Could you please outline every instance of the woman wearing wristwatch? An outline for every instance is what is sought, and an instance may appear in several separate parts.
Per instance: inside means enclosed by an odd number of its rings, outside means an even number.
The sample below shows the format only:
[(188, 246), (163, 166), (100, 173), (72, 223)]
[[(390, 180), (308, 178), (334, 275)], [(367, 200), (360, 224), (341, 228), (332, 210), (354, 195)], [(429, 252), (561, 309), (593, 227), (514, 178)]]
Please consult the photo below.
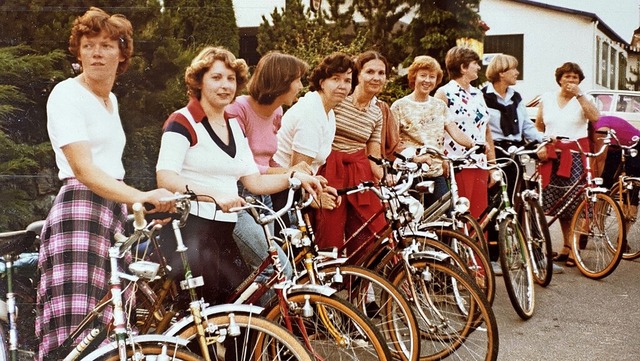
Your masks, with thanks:
[[(584, 143), (583, 149), (588, 146), (588, 123), (598, 121), (599, 114), (592, 96), (584, 95), (579, 85), (585, 77), (578, 63), (567, 62), (555, 70), (556, 81), (560, 87), (558, 90), (546, 93), (541, 96), (536, 122), (536, 126), (545, 136), (554, 137), (561, 136), (570, 139), (577, 139)], [(573, 184), (581, 177), (584, 168), (580, 154), (576, 152), (570, 152), (571, 158), (566, 160), (571, 162), (570, 167), (571, 171), (569, 177), (558, 176), (558, 170), (563, 162), (561, 158), (554, 162), (549, 183), (545, 190), (545, 197), (543, 197), (543, 205), (545, 209), (553, 204), (564, 195), (565, 189)], [(564, 242), (564, 249), (555, 257), (555, 261), (565, 261), (568, 267), (575, 266), (569, 243), (571, 233), (570, 228), (571, 219), (581, 199), (577, 196), (575, 201), (563, 210), (559, 216)], [(554, 153), (547, 156), (553, 157)], [(579, 188), (575, 191), (580, 192)]]

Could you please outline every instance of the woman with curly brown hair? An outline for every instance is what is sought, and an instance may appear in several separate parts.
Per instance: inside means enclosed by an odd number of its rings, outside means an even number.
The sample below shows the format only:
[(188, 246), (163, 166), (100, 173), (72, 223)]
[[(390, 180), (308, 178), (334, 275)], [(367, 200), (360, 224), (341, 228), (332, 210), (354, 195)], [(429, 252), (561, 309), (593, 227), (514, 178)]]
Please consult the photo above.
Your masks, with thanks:
[[(194, 274), (203, 276), (205, 286), (199, 289), (207, 303), (223, 303), (232, 292), (248, 275), (248, 270), (233, 238), (233, 232), (237, 218), (237, 213), (228, 213), (231, 208), (244, 205), (244, 199), (238, 195), (238, 180), (251, 192), (257, 194), (270, 194), (287, 189), (290, 175), (301, 180), (303, 187), (313, 195), (323, 190), (319, 179), (301, 172), (289, 174), (260, 174), (247, 140), (236, 118), (225, 117), (225, 107), (230, 104), (242, 89), (248, 78), (248, 68), (244, 60), (238, 59), (228, 50), (217, 47), (206, 47), (194, 58), (184, 74), (190, 98), (188, 105), (171, 114), (165, 123), (156, 170), (158, 184), (174, 192), (183, 192), (188, 189), (199, 195), (198, 202), (192, 205), (190, 218), (181, 233), (188, 248), (187, 255)], [(170, 261), (175, 278), (182, 274), (181, 258), (173, 256)], [(175, 238), (171, 231), (163, 232), (164, 240), (170, 249), (175, 249)]]

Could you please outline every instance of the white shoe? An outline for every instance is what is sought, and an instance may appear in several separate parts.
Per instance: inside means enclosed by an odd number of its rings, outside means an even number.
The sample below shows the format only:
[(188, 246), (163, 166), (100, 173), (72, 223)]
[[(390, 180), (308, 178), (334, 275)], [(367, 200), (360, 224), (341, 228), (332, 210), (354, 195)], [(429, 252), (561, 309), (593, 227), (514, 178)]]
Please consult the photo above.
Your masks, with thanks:
[(504, 274), (503, 273), (500, 265), (499, 262), (493, 261), (491, 261), (491, 265), (494, 273), (496, 276), (500, 276)]
[(564, 268), (560, 266), (553, 263), (553, 274), (560, 274), (564, 273)]

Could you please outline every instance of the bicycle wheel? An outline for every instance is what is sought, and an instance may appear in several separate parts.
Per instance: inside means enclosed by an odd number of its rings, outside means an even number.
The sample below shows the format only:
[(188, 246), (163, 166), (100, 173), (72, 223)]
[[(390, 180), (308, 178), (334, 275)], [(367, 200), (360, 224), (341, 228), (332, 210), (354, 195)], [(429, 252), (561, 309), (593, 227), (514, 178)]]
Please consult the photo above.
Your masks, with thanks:
[(640, 223), (638, 220), (638, 198), (640, 194), (640, 180), (632, 179), (626, 179), (622, 188), (622, 194), (620, 191), (620, 183), (616, 182), (609, 193), (620, 207), (623, 215), (626, 234), (626, 248), (623, 254), (623, 259), (632, 260), (640, 257)]
[(572, 248), (577, 267), (586, 277), (594, 279), (601, 279), (612, 273), (620, 262), (626, 243), (622, 212), (617, 203), (609, 195), (598, 193), (582, 201), (578, 207), (571, 221), (571, 228), (573, 233), (572, 242)]
[(524, 320), (530, 319), (534, 312), (535, 306), (535, 293), (532, 266), (531, 257), (529, 254), (522, 230), (516, 218), (512, 215), (508, 216), (499, 223), (499, 232), (498, 241), (500, 256), (500, 261), (507, 292), (512, 305), (518, 315)]
[[(253, 360), (308, 360), (312, 359), (303, 345), (286, 329), (260, 316), (245, 314), (217, 314), (208, 316), (204, 325), (209, 353), (212, 359)], [(196, 350), (199, 346), (196, 340), (197, 328), (194, 323), (178, 332), (176, 336), (186, 339), (194, 343), (189, 349)]]
[(474, 240), (455, 230), (443, 228), (430, 229), (437, 234), (440, 241), (453, 249), (462, 259), (472, 279), (484, 293), (491, 306), (495, 296), (495, 275), (487, 254)]
[(301, 292), (287, 295), (287, 316), (283, 315), (281, 308), (277, 305), (266, 312), (266, 318), (283, 325), (290, 321), (293, 333), (309, 348), (312, 354), (322, 359), (331, 360), (391, 360), (391, 355), (384, 338), (368, 318), (345, 300), (337, 296), (326, 296), (314, 293)]
[(551, 282), (553, 273), (553, 261), (551, 237), (545, 215), (537, 199), (527, 198), (523, 205), (523, 209), (519, 213), (522, 218), (520, 223), (523, 228), (524, 234), (528, 249), (532, 261), (534, 281), (545, 288)]
[[(448, 263), (428, 258), (420, 258), (418, 253), (415, 258), (410, 258), (408, 265), (398, 264), (389, 278), (414, 306), (421, 332), (421, 360), (438, 360), (446, 358), (448, 360), (497, 360), (499, 341), (497, 322), (491, 308), (482, 292), (466, 273)], [(462, 302), (466, 307), (459, 307)]]
[[(370, 318), (374, 325), (380, 330), (394, 358), (404, 360), (419, 360), (419, 351), (420, 337), (416, 318), (410, 305), (400, 292), (387, 280), (373, 271), (359, 266), (330, 264), (318, 266), (317, 272), (319, 284), (326, 285), (338, 290), (336, 294), (345, 299)], [(304, 283), (309, 281), (306, 276), (298, 281)]]
[(475, 218), (469, 214), (462, 214), (457, 216), (458, 223), (456, 225), (457, 229), (470, 238), (478, 245), (482, 248), (486, 255), (488, 252), (488, 245), (481, 226)]
[[(133, 346), (129, 345), (127, 348), (127, 360), (135, 361), (139, 360), (152, 361), (172, 360), (179, 361), (202, 361), (203, 359), (199, 356), (187, 350), (177, 347), (173, 347), (176, 345), (162, 345), (155, 343), (141, 343)], [(100, 360), (107, 361), (120, 361), (120, 359), (117, 348), (104, 355)]]

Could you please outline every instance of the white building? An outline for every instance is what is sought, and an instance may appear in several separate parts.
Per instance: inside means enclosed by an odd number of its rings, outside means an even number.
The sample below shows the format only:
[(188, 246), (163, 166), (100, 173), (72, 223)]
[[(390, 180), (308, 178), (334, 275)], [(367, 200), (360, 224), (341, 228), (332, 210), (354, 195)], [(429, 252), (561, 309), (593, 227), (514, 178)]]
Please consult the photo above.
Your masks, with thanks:
[(486, 34), (484, 41), (484, 54), (497, 53), (505, 53), (515, 56), (519, 61), (520, 79), (516, 87), (527, 101), (542, 93), (557, 88), (554, 73), (556, 68), (565, 62), (570, 61), (579, 64), (586, 76), (581, 86), (584, 90), (597, 89), (627, 89), (628, 68), (630, 65), (628, 59), (629, 44), (624, 38), (631, 40), (632, 34), (617, 34), (595, 14), (587, 12), (526, 0), (481, 0), (479, 12), (483, 21), (490, 27)]

